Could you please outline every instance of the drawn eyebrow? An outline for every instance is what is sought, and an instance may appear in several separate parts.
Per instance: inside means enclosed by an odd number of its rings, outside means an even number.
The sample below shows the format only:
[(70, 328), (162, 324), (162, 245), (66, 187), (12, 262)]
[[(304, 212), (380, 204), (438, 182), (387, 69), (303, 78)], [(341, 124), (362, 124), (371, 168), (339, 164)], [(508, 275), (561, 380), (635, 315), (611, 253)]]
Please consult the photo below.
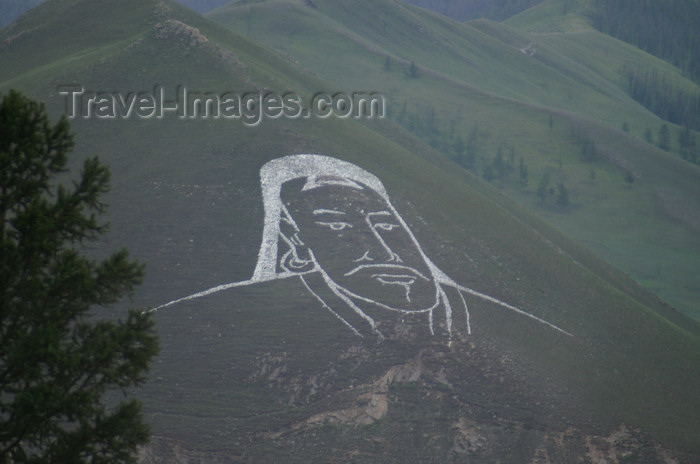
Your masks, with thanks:
[(317, 209), (313, 211), (313, 215), (328, 214), (341, 215), (345, 215), (345, 212), (336, 210), (326, 209)]
[(368, 216), (393, 216), (393, 215), (390, 211), (384, 210), (380, 211), (372, 212), (368, 213)]

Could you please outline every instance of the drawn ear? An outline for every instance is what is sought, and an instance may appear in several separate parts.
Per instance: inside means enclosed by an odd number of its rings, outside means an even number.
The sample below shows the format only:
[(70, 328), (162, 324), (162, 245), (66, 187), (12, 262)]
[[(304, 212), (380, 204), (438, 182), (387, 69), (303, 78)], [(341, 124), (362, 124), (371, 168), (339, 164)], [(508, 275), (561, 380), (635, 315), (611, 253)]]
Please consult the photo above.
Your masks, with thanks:
[(299, 236), (299, 231), (295, 225), (283, 218), (280, 222), (280, 235), (284, 242), (289, 246), (289, 250), (282, 255), (282, 261), (279, 265), (285, 270), (300, 274), (308, 272), (314, 269), (316, 264), (308, 247), (304, 243)]

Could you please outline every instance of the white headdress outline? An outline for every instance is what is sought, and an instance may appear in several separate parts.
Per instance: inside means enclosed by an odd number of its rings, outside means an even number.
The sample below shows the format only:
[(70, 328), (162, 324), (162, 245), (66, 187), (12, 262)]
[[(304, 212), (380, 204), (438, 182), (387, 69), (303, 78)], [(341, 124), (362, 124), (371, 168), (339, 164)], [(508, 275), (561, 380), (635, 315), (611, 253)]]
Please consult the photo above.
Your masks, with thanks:
[(278, 246), (280, 235), (280, 223), (283, 207), (280, 192), (283, 184), (292, 180), (317, 176), (335, 176), (364, 184), (382, 197), (415, 244), (437, 282), (453, 285), (458, 285), (445, 274), (426, 256), (412, 232), (401, 216), (392, 205), (383, 183), (373, 174), (351, 163), (325, 155), (313, 154), (294, 154), (271, 160), (261, 167), (260, 173), (264, 210), (264, 227), (256, 267), (251, 280), (259, 282), (281, 278), (299, 274), (277, 271), (278, 255)]

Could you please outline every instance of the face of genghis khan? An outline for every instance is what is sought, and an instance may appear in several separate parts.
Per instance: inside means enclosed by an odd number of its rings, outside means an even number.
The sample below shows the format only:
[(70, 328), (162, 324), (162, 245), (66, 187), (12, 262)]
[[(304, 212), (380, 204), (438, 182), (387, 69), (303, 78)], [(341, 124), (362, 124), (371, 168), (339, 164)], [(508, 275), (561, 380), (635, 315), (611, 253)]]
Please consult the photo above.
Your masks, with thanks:
[(353, 299), (371, 303), (387, 309), (414, 312), (429, 310), (435, 307), (439, 300), (438, 287), (417, 242), (386, 199), (367, 186), (344, 178), (320, 176), (308, 179), (299, 179), (285, 183), (281, 192), (282, 201), (296, 229), (296, 237), (289, 237), (299, 256), (311, 257), (328, 276), (341, 292)]

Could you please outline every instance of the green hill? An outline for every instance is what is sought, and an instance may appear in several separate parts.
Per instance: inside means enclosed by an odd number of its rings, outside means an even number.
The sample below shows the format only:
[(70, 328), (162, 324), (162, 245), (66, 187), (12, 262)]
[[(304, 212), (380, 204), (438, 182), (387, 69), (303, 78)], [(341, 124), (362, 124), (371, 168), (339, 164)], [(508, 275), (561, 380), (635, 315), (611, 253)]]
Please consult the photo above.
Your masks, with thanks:
[[(531, 34), (486, 23), (461, 25), (395, 2), (371, 2), (355, 7), (345, 2), (263, 2), (220, 10), (211, 17), (232, 26), (232, 30), (168, 1), (49, 0), (0, 34), (0, 92), (13, 87), (47, 103), (55, 117), (66, 112), (66, 91), (85, 89), (83, 104), (72, 124), (78, 142), (74, 162), (97, 153), (112, 169), (113, 187), (109, 197), (111, 228), (106, 240), (90, 252), (100, 255), (123, 245), (147, 264), (147, 280), (127, 305), (151, 307), (226, 283), (247, 281), (254, 275), (264, 224), (260, 169), (266, 162), (293, 153), (321, 153), (353, 163), (380, 179), (404, 224), (368, 221), (379, 236), (397, 228), (405, 234), (395, 245), (407, 261), (417, 243), (435, 267), (423, 272), (445, 285), (443, 298), (453, 302), (453, 337), (446, 336), (448, 311), (435, 314), (433, 335), (422, 315), (380, 310), (372, 313), (384, 338), (368, 331), (362, 339), (339, 320), (342, 304), (318, 274), (243, 285), (157, 310), (156, 315), (163, 351), (140, 395), (155, 437), (142, 462), (557, 462), (615, 460), (700, 462), (696, 431), (700, 378), (700, 324), (671, 308), (628, 277), (532, 213), (533, 191), (488, 184), (430, 146), (432, 133), (440, 143), (450, 132), (448, 117), (467, 143), (475, 125), (477, 150), (471, 168), (479, 173), (501, 144), (526, 160), (531, 176), (550, 169), (553, 181), (566, 180), (579, 207), (562, 213), (548, 203), (535, 209), (574, 228), (593, 217), (575, 180), (595, 167), (598, 186), (587, 195), (611, 198), (599, 208), (614, 208), (620, 224), (632, 217), (619, 213), (620, 195), (633, 216), (648, 214), (643, 198), (661, 188), (688, 193), (696, 168), (616, 129), (619, 114), (631, 124), (656, 120), (604, 79), (594, 86), (596, 72), (581, 64), (580, 73), (561, 71), (510, 46), (497, 34)], [(383, 92), (390, 103), (391, 118), (287, 117), (261, 120), (237, 118), (150, 116), (148, 103), (129, 117), (106, 117), (127, 110), (114, 107), (161, 92), (171, 105), (185, 88), (192, 95), (298, 94), (303, 103), (319, 92)], [(364, 234), (354, 240), (308, 239), (309, 250), (327, 250), (326, 272), (340, 277), (345, 261), (331, 259), (375, 236)], [(314, 183), (340, 183), (359, 210), (377, 197), (358, 197), (355, 184), (364, 182), (366, 196), (373, 178), (353, 181), (329, 175), (309, 180), (299, 192), (314, 191)], [(580, 137), (594, 139), (601, 158), (584, 164), (580, 160)], [(597, 121), (593, 99), (622, 101), (617, 112)], [(373, 280), (408, 289), (412, 275), (378, 274)], [(678, 224), (663, 230), (677, 240), (695, 238), (679, 214)], [(348, 235), (364, 222), (319, 221)], [(649, 235), (672, 223), (655, 224), (663, 209), (644, 224)], [(285, 205), (293, 215), (302, 209), (300, 192)], [(620, 176), (630, 168), (638, 178), (630, 189)], [(564, 91), (572, 88), (582, 105), (578, 113)], [(122, 308), (95, 310), (101, 317), (118, 317)], [(549, 92), (532, 80), (533, 72), (547, 78)], [(419, 65), (416, 79), (405, 76), (411, 60)], [(629, 146), (639, 146), (634, 165), (628, 167)], [(621, 234), (622, 225), (613, 223), (604, 239)], [(508, 76), (509, 63), (519, 63), (526, 71)], [(450, 285), (456, 283), (492, 298), (486, 299)], [(644, 183), (653, 168), (661, 184)], [(433, 128), (422, 133), (429, 115), (434, 110)], [(89, 106), (88, 96), (113, 103)], [(561, 172), (555, 168), (559, 153), (566, 154)], [(377, 291), (367, 281), (356, 292)], [(692, 247), (677, 251), (693, 261)]]
[(461, 21), (470, 20), (480, 18), (486, 18), (498, 21), (503, 20), (533, 6), (543, 0), (503, 0), (496, 2), (491, 2), (487, 0), (470, 0), (466, 1), (438, 0), (409, 0), (409, 3), (432, 10)]
[[(343, 2), (315, 2), (316, 9), (294, 1), (269, 1), (240, 5), (235, 2), (209, 13), (208, 17), (278, 51), (341, 89), (379, 89), (390, 98), (390, 117), (480, 177), (493, 167), (500, 150), (508, 164), (493, 186), (587, 246), (686, 313), (698, 318), (700, 247), (698, 224), (700, 214), (692, 200), (700, 196), (697, 165), (682, 161), (678, 140), (683, 129), (661, 120), (629, 96), (622, 85), (622, 64), (650, 70), (673, 79), (690, 93), (699, 88), (671, 65), (591, 28), (584, 6), (574, 8), (571, 2), (544, 2), (502, 24), (482, 20), (461, 24), (402, 3), (386, 2), (349, 5)], [(535, 192), (544, 174), (549, 176), (552, 189), (562, 182), (569, 193), (570, 206), (558, 209), (554, 197), (542, 202)], [(670, 151), (659, 150), (656, 139), (664, 123), (669, 129)], [(517, 167), (521, 157), (528, 170), (527, 186), (521, 184)], [(418, 78), (406, 77), (411, 63), (416, 63)]]

